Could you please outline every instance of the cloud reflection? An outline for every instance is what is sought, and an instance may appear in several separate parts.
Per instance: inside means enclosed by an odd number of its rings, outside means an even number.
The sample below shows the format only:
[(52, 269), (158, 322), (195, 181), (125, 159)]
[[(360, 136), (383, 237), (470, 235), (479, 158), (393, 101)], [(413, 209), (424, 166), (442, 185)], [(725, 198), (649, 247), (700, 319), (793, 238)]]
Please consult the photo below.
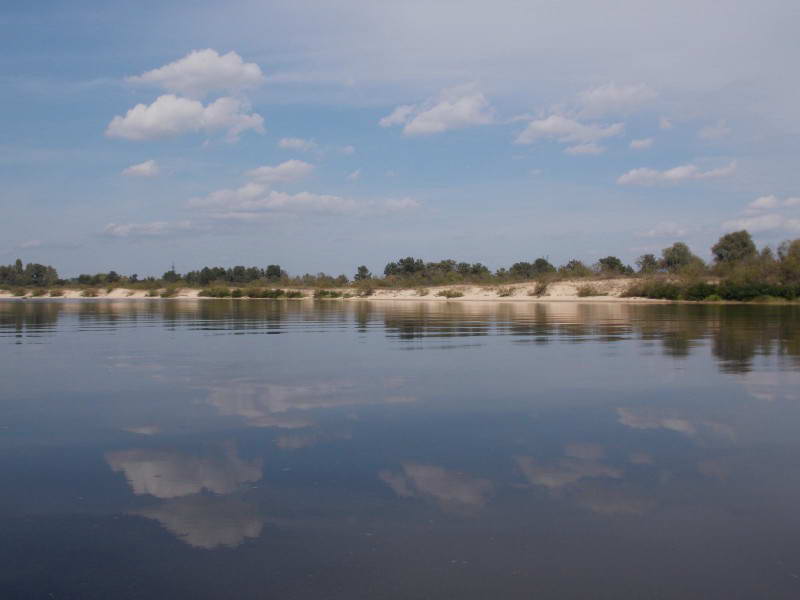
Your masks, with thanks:
[(401, 471), (381, 470), (378, 477), (387, 484), (398, 496), (406, 498), (420, 498), (433, 500), (445, 511), (464, 514), (469, 514), (483, 507), (493, 491), (493, 484), (487, 479), (478, 478), (437, 466), (411, 463), (404, 463)]

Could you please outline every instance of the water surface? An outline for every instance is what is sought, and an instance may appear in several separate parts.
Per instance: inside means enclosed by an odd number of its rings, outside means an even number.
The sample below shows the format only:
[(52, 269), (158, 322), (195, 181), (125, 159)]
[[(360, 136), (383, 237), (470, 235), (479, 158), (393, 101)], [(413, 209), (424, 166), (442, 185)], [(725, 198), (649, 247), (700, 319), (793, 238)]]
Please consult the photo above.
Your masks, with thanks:
[(100, 599), (311, 598), (708, 599), (800, 598), (800, 310), (793, 306), (753, 306), (294, 301), (118, 301), (0, 301), (0, 597)]

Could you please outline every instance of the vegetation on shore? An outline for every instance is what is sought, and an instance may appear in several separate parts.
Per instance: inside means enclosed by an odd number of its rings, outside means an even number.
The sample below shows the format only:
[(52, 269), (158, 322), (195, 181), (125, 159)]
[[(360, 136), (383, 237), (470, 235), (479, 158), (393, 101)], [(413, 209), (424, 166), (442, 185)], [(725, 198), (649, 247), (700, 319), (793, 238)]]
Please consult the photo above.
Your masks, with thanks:
[[(69, 287), (80, 289), (82, 297), (97, 297), (101, 287), (110, 292), (116, 288), (147, 290), (148, 297), (175, 297), (181, 288), (202, 288), (199, 296), (217, 298), (300, 298), (306, 295), (298, 289), (312, 289), (314, 298), (369, 297), (378, 289), (417, 289), (417, 296), (426, 296), (428, 287), (472, 284), (496, 286), (498, 297), (514, 296), (516, 290), (510, 284), (534, 280), (536, 286), (527, 292), (529, 296), (544, 296), (552, 283), (563, 280), (587, 280), (577, 288), (579, 297), (604, 295), (594, 282), (601, 278), (630, 277), (635, 279), (622, 296), (671, 300), (712, 301), (794, 300), (800, 298), (800, 239), (784, 242), (774, 252), (769, 246), (758, 250), (746, 230), (725, 234), (711, 248), (713, 261), (708, 265), (681, 241), (661, 250), (661, 257), (646, 253), (637, 259), (635, 269), (614, 256), (603, 257), (590, 267), (576, 258), (557, 268), (543, 257), (492, 271), (481, 263), (457, 262), (449, 259), (431, 263), (409, 256), (387, 263), (382, 276), (374, 276), (365, 265), (358, 266), (352, 280), (345, 275), (333, 276), (323, 273), (292, 276), (275, 264), (264, 267), (207, 267), (182, 274), (170, 269), (161, 278), (147, 277), (140, 280), (136, 273), (125, 277), (114, 271), (92, 275), (84, 274), (68, 280), (59, 278), (55, 267), (33, 263), (24, 264), (19, 259), (12, 265), (0, 266), (0, 289), (6, 289), (16, 296), (32, 295), (58, 297)], [(447, 298), (463, 297), (462, 290), (441, 290), (435, 295)]]

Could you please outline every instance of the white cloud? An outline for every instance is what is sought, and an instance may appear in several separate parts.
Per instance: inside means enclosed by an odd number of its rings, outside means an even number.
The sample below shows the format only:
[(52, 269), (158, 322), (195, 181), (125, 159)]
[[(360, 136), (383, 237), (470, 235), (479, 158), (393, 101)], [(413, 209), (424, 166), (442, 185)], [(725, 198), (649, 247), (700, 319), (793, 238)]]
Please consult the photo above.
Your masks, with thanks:
[(748, 205), (748, 209), (752, 210), (757, 211), (775, 208), (779, 206), (780, 202), (778, 198), (772, 194), (768, 196), (762, 196), (753, 201)]
[(716, 124), (703, 127), (698, 133), (698, 138), (705, 140), (713, 140), (725, 137), (731, 133), (731, 130), (724, 121), (720, 120)]
[(384, 205), (387, 210), (391, 212), (398, 212), (417, 209), (421, 207), (421, 203), (413, 198), (407, 197), (396, 199), (389, 199), (384, 202)]
[(746, 229), (752, 232), (756, 232), (772, 230), (800, 231), (800, 219), (792, 218), (777, 214), (763, 214), (765, 215), (747, 217), (725, 221), (721, 227), (725, 230), (737, 230)]
[(665, 221), (657, 224), (649, 230), (637, 233), (637, 237), (649, 238), (674, 237), (682, 237), (688, 233), (688, 229), (673, 222)]
[(115, 116), (108, 126), (105, 133), (108, 137), (132, 140), (146, 140), (177, 136), (185, 133), (202, 132), (210, 133), (219, 130), (227, 130), (227, 140), (236, 141), (241, 133), (251, 129), (260, 133), (264, 133), (263, 118), (256, 113), (245, 113), (249, 108), (243, 101), (230, 97), (223, 97), (205, 106), (199, 101), (168, 94), (160, 96), (150, 105), (138, 104), (127, 112), (125, 116)]
[(148, 160), (141, 163), (129, 166), (121, 172), (125, 176), (142, 177), (153, 177), (158, 175), (160, 171), (159, 165), (157, 164), (155, 160)]
[(640, 168), (634, 169), (622, 175), (617, 179), (617, 183), (623, 185), (652, 185), (674, 183), (691, 180), (698, 180), (725, 177), (730, 175), (735, 171), (736, 163), (732, 162), (726, 166), (702, 172), (695, 164), (683, 165), (662, 171), (649, 168)]
[(189, 207), (213, 210), (217, 218), (229, 218), (256, 219), (261, 212), (308, 212), (330, 214), (340, 214), (355, 211), (356, 205), (354, 200), (337, 196), (303, 192), (292, 194), (270, 190), (267, 186), (260, 183), (250, 182), (236, 189), (224, 189), (213, 192), (204, 198), (196, 198), (189, 201)]
[(300, 138), (282, 138), (278, 144), (280, 148), (295, 150), (308, 151), (316, 148), (317, 144), (312, 140), (308, 140)]
[(659, 128), (662, 130), (669, 130), (673, 128), (674, 126), (671, 120), (666, 117), (662, 116), (659, 119)]
[(638, 150), (647, 149), (652, 147), (654, 141), (653, 138), (645, 138), (643, 139), (635, 139), (630, 142), (630, 148)]
[(193, 224), (189, 221), (170, 222), (162, 221), (157, 221), (148, 223), (132, 223), (122, 224), (110, 223), (104, 227), (104, 234), (115, 237), (149, 237), (165, 235), (181, 231), (187, 231), (193, 229)]
[(285, 183), (302, 180), (310, 175), (314, 168), (312, 164), (299, 160), (292, 159), (275, 166), (266, 165), (247, 171), (246, 175), (262, 183), (268, 184)]
[(485, 96), (472, 85), (464, 85), (443, 90), (438, 97), (417, 105), (400, 105), (390, 114), (378, 122), (383, 127), (403, 125), (404, 136), (427, 135), (474, 126), (492, 123), (494, 119), (492, 109)]
[(597, 155), (605, 152), (605, 148), (594, 143), (587, 143), (567, 147), (564, 152), (571, 155)]
[(546, 118), (530, 121), (526, 127), (516, 138), (516, 144), (530, 144), (542, 139), (554, 139), (562, 143), (576, 143), (580, 145), (592, 144), (602, 139), (620, 135), (623, 131), (625, 126), (621, 123), (617, 123), (607, 126), (585, 124), (565, 116), (554, 114)]
[(362, 170), (358, 169), (354, 171), (347, 175), (346, 179), (349, 181), (356, 181), (360, 179), (361, 175), (361, 171)]
[(338, 150), (343, 154), (346, 155), (351, 155), (355, 153), (356, 151), (355, 147), (351, 145), (347, 145), (342, 147)]
[(415, 109), (415, 105), (402, 105), (397, 107), (388, 115), (379, 120), (379, 125), (384, 128), (399, 125), (403, 125), (407, 123)]
[(760, 196), (755, 200), (748, 204), (744, 212), (750, 215), (759, 213), (763, 211), (781, 207), (785, 207), (789, 208), (793, 207), (800, 206), (800, 197), (789, 197), (782, 200), (774, 195)]
[(137, 76), (128, 77), (127, 81), (134, 83), (154, 84), (169, 91), (195, 97), (202, 97), (210, 92), (219, 90), (234, 91), (256, 87), (263, 83), (265, 78), (259, 66), (254, 63), (245, 63), (237, 53), (232, 51), (222, 56), (213, 48), (191, 52), (181, 59)]
[(642, 83), (637, 84), (619, 85), (612, 82), (581, 92), (578, 96), (581, 107), (580, 115), (587, 117), (597, 117), (610, 114), (625, 114), (657, 98), (657, 93), (647, 85)]

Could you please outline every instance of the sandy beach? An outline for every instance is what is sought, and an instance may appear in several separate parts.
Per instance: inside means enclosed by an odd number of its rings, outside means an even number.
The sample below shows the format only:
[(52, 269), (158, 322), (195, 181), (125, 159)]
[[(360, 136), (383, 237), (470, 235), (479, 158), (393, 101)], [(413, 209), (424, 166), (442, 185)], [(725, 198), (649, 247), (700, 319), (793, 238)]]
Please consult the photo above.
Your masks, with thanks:
[[(360, 297), (355, 288), (330, 288), (345, 294), (352, 294), (353, 297), (329, 299), (333, 301), (355, 301), (372, 300), (452, 302), (556, 302), (560, 301), (603, 302), (664, 302), (640, 298), (621, 297), (624, 292), (634, 280), (630, 278), (559, 281), (549, 285), (545, 293), (539, 296), (533, 295), (537, 283), (532, 281), (499, 286), (493, 285), (457, 285), (402, 289), (388, 288), (376, 288), (372, 296)], [(173, 296), (166, 298), (148, 296), (148, 290), (115, 288), (110, 292), (104, 289), (96, 289), (96, 297), (83, 297), (81, 289), (64, 289), (61, 298), (74, 300), (123, 299), (151, 300), (214, 299), (198, 296), (201, 290), (197, 288), (182, 288)], [(53, 298), (48, 295), (33, 297), (30, 291), (23, 297), (15, 296), (4, 290), (0, 292), (0, 299), (48, 300)], [(305, 297), (297, 300), (312, 300), (315, 290), (310, 288), (285, 288), (302, 292)], [(582, 286), (592, 286), (599, 294), (580, 297), (578, 291)], [(436, 295), (445, 290), (460, 292), (462, 296), (452, 298)], [(252, 300), (245, 297), (233, 300)]]

